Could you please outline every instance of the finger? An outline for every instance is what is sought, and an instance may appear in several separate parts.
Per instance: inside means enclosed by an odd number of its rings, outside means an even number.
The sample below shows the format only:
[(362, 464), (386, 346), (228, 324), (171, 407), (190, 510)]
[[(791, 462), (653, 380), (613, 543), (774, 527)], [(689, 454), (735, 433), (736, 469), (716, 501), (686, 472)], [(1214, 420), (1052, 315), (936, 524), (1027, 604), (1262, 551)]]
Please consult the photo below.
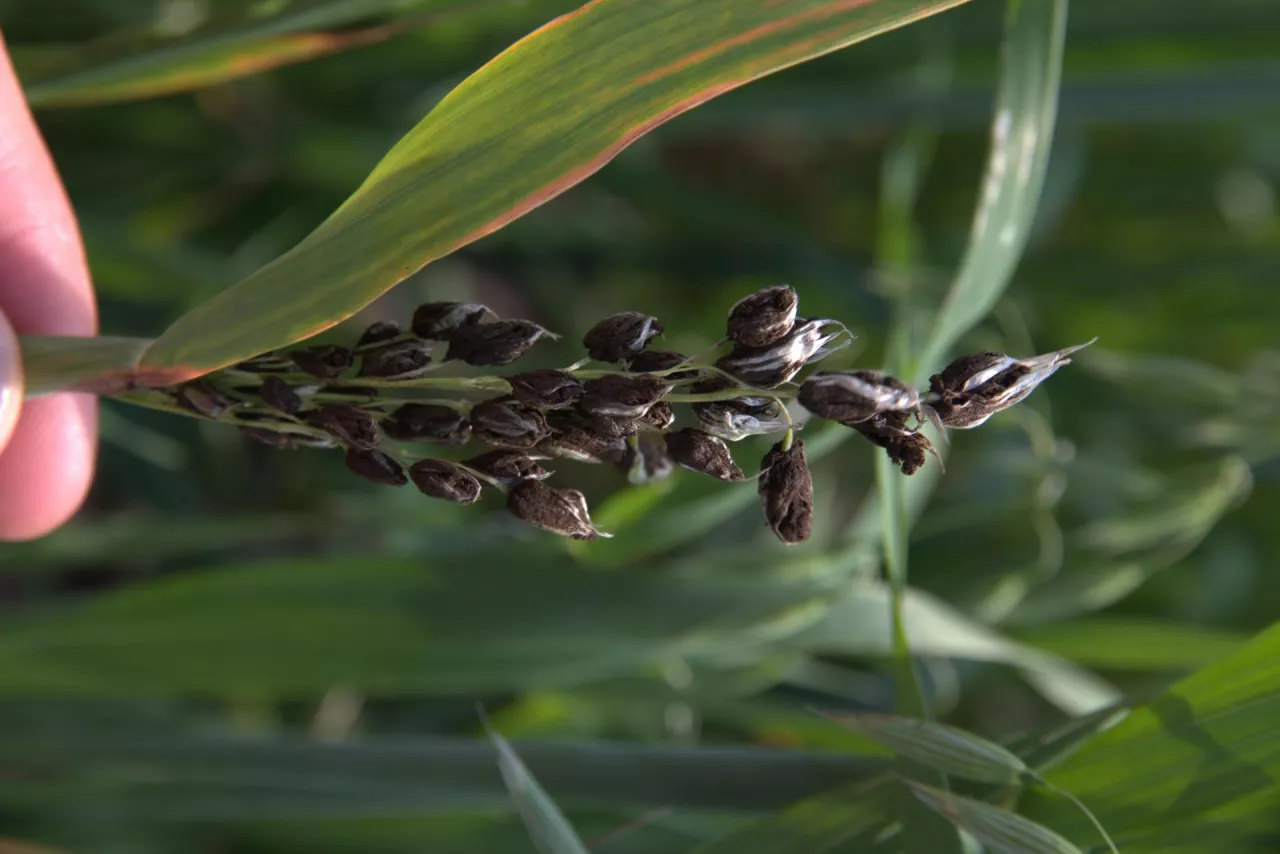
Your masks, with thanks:
[(19, 406), (23, 392), (23, 383), (17, 339), (4, 315), (0, 312), (0, 452), (5, 448), (16, 424)]
[[(74, 215), (20, 89), (3, 44), (0, 39), (0, 308), (16, 333), (91, 335), (97, 330), (94, 300)], [(8, 444), (0, 454), (0, 539), (25, 539), (42, 535), (69, 518), (81, 504), (90, 482), (96, 447), (96, 402), (91, 396), (63, 394), (25, 402)]]

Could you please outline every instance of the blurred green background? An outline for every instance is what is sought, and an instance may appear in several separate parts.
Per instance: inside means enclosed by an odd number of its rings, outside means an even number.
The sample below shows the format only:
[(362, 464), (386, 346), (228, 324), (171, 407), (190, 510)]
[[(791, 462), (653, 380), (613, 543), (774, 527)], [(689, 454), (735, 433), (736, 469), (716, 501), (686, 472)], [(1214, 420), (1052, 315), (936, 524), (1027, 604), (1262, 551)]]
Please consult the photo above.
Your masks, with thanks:
[[(638, 489), (612, 468), (559, 463), (557, 481), (583, 488), (611, 542), (567, 544), (519, 527), (493, 497), (467, 509), (361, 483), (330, 452), (267, 450), (228, 429), (107, 402), (99, 474), (85, 512), (53, 536), (0, 552), (0, 835), (89, 852), (532, 851), (506, 801), (473, 708), (480, 700), (598, 852), (685, 851), (798, 798), (865, 775), (866, 742), (807, 713), (806, 708), (892, 709), (876, 522), (864, 504), (876, 488), (872, 448), (814, 429), (819, 519), (812, 543), (786, 550), (763, 527), (752, 484), (724, 485), (687, 473)], [(961, 349), (1031, 354), (1101, 337), (1023, 405), (978, 430), (954, 433), (946, 471), (911, 530), (909, 622), (937, 713), (993, 740), (1044, 728), (1127, 695), (1141, 697), (1236, 648), (1280, 614), (1280, 465), (1280, 227), (1274, 191), (1280, 174), (1280, 5), (1245, 0), (1076, 2), (1069, 21), (1056, 140), (1032, 240), (1006, 297)], [(891, 322), (890, 297), (909, 283), (915, 304), (939, 302), (968, 236), (988, 142), (1004, 5), (981, 0), (734, 91), (648, 135), (580, 187), (407, 280), (337, 334), (378, 318), (404, 319), (426, 299), (472, 299), (565, 335), (534, 350), (534, 366), (572, 362), (582, 333), (602, 315), (631, 308), (660, 316), (669, 347), (695, 353), (719, 338), (727, 307), (753, 289), (786, 281), (799, 291), (803, 314), (843, 319), (861, 338), (831, 365), (879, 366)], [(372, 44), (188, 93), (112, 105), (40, 109), (37, 115), (80, 218), (107, 334), (153, 336), (184, 311), (290, 248), (344, 200), (391, 145), (461, 79), (513, 41), (575, 3), (208, 3), (191, 0), (0, 1), (0, 24), (34, 100), (42, 82), (157, 49), (294, 19), (307, 28), (390, 29)], [(919, 188), (909, 234), (885, 217), (904, 168)], [(734, 450), (749, 472), (770, 443), (749, 439)], [(881, 263), (899, 240), (909, 242), (910, 267)], [(862, 578), (834, 607), (830, 591)], [(645, 826), (603, 839), (641, 816)]]

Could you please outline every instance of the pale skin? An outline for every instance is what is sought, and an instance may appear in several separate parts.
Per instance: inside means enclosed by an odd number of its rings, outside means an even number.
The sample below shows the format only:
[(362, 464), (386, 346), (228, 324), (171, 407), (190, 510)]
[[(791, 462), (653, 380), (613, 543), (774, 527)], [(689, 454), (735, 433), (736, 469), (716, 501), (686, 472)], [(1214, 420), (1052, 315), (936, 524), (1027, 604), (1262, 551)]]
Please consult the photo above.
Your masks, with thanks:
[(82, 504), (92, 478), (97, 445), (97, 403), (91, 395), (60, 394), (24, 401), (16, 334), (95, 335), (97, 330), (95, 301), (76, 218), (23, 94), (0, 36), (0, 540), (26, 540), (45, 535), (67, 521)]

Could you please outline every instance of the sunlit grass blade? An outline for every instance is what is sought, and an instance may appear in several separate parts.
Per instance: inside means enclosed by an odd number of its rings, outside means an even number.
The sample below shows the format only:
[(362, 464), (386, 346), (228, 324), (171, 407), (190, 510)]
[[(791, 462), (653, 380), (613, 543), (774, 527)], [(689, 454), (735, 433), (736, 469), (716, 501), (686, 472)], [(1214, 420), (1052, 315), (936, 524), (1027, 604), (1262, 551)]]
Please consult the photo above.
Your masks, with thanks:
[(486, 717), (485, 727), (498, 752), (499, 768), (505, 785), (523, 821), (531, 839), (542, 854), (587, 854), (587, 850), (569, 822), (554, 802), (546, 793), (503, 737), (491, 726)]
[(1028, 627), (1018, 632), (1019, 639), (1033, 647), (1046, 650), (1086, 666), (1122, 670), (1189, 670), (1208, 665), (1241, 649), (1247, 643), (1248, 637), (1239, 633), (1179, 622), (1099, 616)]
[(937, 368), (960, 338), (987, 315), (1008, 286), (1032, 228), (1048, 162), (1056, 118), (1068, 0), (1010, 1), (990, 150), (970, 236), (960, 268), (934, 322), (933, 329), (915, 363), (912, 379), (920, 384)]
[[(1266, 825), (1274, 834), (1280, 827), (1273, 808), (1280, 793), (1280, 732), (1275, 723), (1280, 714), (1280, 626), (1272, 626), (1237, 653), (1194, 674), (1156, 698), (1135, 708), (1121, 723), (1104, 732), (1045, 775), (1047, 781), (1090, 803), (1102, 824), (1118, 837), (1157, 828), (1195, 825), (1209, 817), (1252, 802), (1272, 805)], [(1045, 795), (1033, 794), (1023, 801), (1021, 812), (1074, 838), (1084, 838), (1086, 821), (1067, 804)]]
[(882, 0), (853, 4), (837, 0), (800, 0), (787, 4), (763, 4), (749, 0), (596, 0), (525, 37), (464, 81), (394, 147), (359, 188), (339, 209), (291, 251), (177, 320), (146, 353), (143, 366), (197, 375), (313, 335), (345, 319), (422, 266), (500, 228), (588, 177), (642, 135), (680, 114), (759, 77), (846, 46), (958, 4), (961, 0)]

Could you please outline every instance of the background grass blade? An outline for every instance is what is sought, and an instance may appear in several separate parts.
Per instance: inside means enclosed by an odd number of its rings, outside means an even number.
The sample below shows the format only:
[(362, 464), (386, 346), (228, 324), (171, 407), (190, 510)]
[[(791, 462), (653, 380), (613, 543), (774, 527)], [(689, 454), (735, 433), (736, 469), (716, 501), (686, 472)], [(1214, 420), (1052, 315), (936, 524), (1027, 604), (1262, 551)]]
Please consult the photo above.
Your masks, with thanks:
[(991, 851), (1003, 854), (1083, 854), (1080, 848), (1051, 830), (1010, 811), (985, 803), (914, 783), (909, 783), (914, 795), (923, 803), (970, 833)]
[[(1280, 626), (1274, 626), (1233, 655), (1194, 674), (1155, 699), (1134, 709), (1123, 722), (1101, 734), (1044, 776), (1049, 782), (1090, 803), (1102, 824), (1117, 838), (1152, 829), (1191, 825), (1206, 817), (1244, 808), (1245, 815), (1256, 814), (1257, 806), (1280, 798), (1280, 732), (1274, 724), (1280, 714)], [(1074, 838), (1083, 838), (1085, 820), (1063, 803), (1036, 793), (1023, 801), (1021, 812)], [(1273, 834), (1280, 826), (1272, 809), (1265, 822)]]
[[(679, 114), (754, 79), (953, 6), (961, 0), (881, 0), (853, 5), (835, 0), (805, 0), (768, 6), (746, 0), (677, 0), (659, 5), (643, 0), (597, 0), (522, 39), (459, 86), (395, 146), (347, 202), (290, 252), (182, 317), (161, 336), (143, 358), (143, 367), (173, 369), (194, 376), (305, 338), (343, 320), (425, 264), (498, 229), (588, 177), (642, 135)], [(515, 111), (525, 118), (517, 124), (509, 120)]]
[[(78, 609), (7, 622), (0, 630), (0, 695), (157, 696), (260, 690), (282, 697), (306, 696), (339, 683), (367, 691), (447, 694), (568, 685), (631, 672), (670, 656), (751, 642), (752, 630), (826, 598), (826, 584), (804, 580), (597, 573), (565, 565), (557, 550), (526, 549), (520, 558), (509, 552), (468, 553), (464, 561), (439, 555), (434, 562), (356, 557), (278, 561), (156, 581), (144, 587), (117, 591)], [(510, 594), (495, 600), (493, 589)]]
[[(351, 48), (372, 44), (424, 23), (431, 16), (491, 3), (471, 4), (448, 0), (417, 0), (407, 3), (394, 0), (357, 0), (353, 2), (326, 2), (282, 5), (276, 15), (250, 14), (241, 20), (201, 26), (188, 35), (135, 42), (122, 48), (111, 43), (49, 48), (19, 53), (15, 60), (23, 74), (28, 101), (36, 108), (87, 106), (159, 96), (206, 87)], [(383, 15), (392, 17), (386, 23), (363, 27), (350, 27), (355, 23)]]
[[(7, 761), (0, 769), (0, 798), (21, 793), (27, 802), (58, 804), (63, 797), (91, 798), (111, 788), (115, 805), (145, 823), (314, 819), (405, 811), (507, 810), (512, 806), (494, 761), (493, 746), (480, 739), (415, 736), (367, 736), (345, 743), (321, 743), (294, 735), (251, 735), (165, 714), (163, 707), (138, 704), (7, 701), (0, 705), (0, 743)], [(885, 762), (865, 757), (784, 749), (710, 746), (693, 748), (579, 740), (575, 742), (522, 742), (521, 758), (549, 793), (566, 808), (615, 805), (737, 811), (750, 815), (787, 807), (796, 800), (817, 796), (835, 786), (852, 787), (884, 774)], [(38, 772), (47, 785), (35, 788), (31, 777)]]
[(830, 715), (831, 719), (895, 752), (948, 775), (968, 780), (1013, 785), (1027, 780), (1028, 767), (1020, 758), (1002, 747), (963, 730), (933, 721), (874, 714)]
[(542, 854), (587, 854), (587, 850), (568, 821), (521, 761), (518, 755), (486, 719), (485, 727), (498, 752), (498, 761), (503, 780), (532, 840)]
[(871, 836), (892, 821), (894, 789), (890, 775), (883, 775), (867, 782), (840, 788), (798, 802), (775, 815), (755, 821), (728, 835), (696, 849), (694, 854), (821, 854), (846, 847)]

